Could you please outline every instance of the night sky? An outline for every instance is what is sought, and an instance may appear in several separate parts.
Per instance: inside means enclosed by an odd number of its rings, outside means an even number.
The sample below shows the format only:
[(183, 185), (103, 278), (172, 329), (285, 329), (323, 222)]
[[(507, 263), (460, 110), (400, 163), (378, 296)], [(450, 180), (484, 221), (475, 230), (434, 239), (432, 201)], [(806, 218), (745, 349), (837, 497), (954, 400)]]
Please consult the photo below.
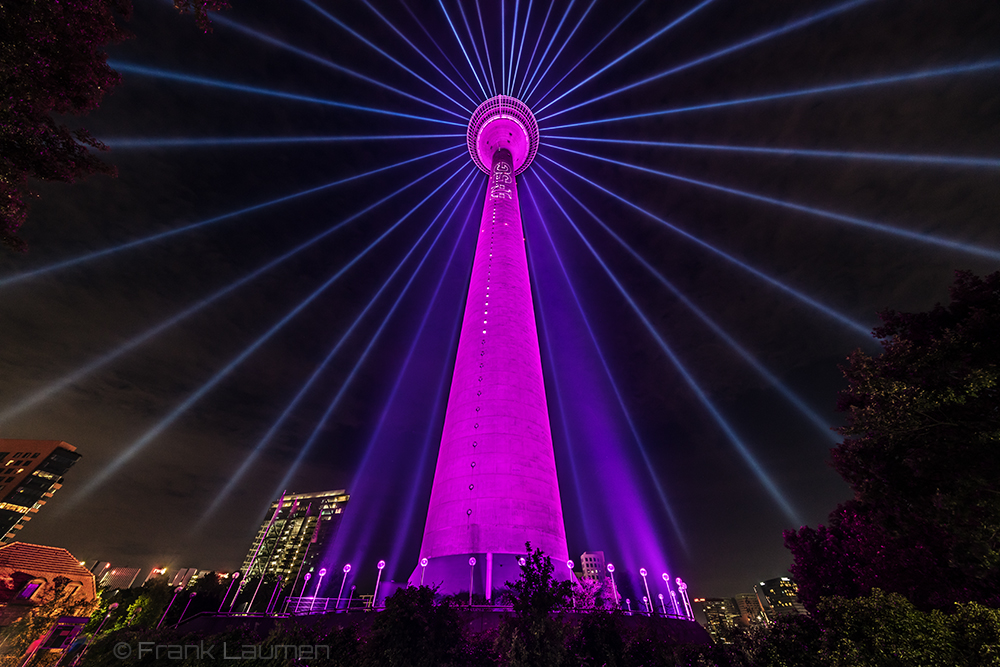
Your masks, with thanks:
[[(443, 3), (481, 80), (487, 51), (498, 83), (510, 60), (511, 22), (517, 12), (515, 89), (553, 64), (527, 99), (543, 128), (540, 154), (519, 183), (570, 553), (601, 548), (625, 570), (666, 567), (688, 580), (693, 596), (733, 595), (788, 570), (782, 530), (820, 522), (851, 492), (827, 465), (842, 362), (853, 349), (878, 350), (869, 333), (881, 309), (924, 310), (945, 300), (956, 268), (986, 274), (1000, 268), (1000, 6), (995, 1), (735, 2), (556, 3), (538, 39), (548, 4), (520, 2), (491, 0), (463, 5), (479, 53), (474, 52), (457, 2)], [(485, 96), (439, 4), (331, 2), (234, 3), (206, 36), (168, 4), (142, 0), (129, 24), (136, 37), (109, 50), (125, 80), (83, 124), (108, 144), (119, 177), (41, 185), (23, 233), (31, 252), (0, 255), (0, 437), (66, 440), (83, 455), (55, 497), (20, 533), (23, 540), (66, 547), (77, 557), (131, 566), (237, 568), (269, 504), (281, 493), (347, 488), (353, 495), (331, 562), (354, 561), (363, 586), (382, 557), (396, 581), (407, 577), (417, 556), (485, 183), (464, 152), (465, 120)], [(686, 306), (679, 292), (814, 413), (810, 419)], [(636, 144), (642, 141), (829, 152), (824, 155)], [(689, 16), (546, 108), (549, 103), (690, 11)], [(787, 96), (778, 94), (866, 81), (870, 84)], [(788, 25), (782, 33), (713, 55)]]

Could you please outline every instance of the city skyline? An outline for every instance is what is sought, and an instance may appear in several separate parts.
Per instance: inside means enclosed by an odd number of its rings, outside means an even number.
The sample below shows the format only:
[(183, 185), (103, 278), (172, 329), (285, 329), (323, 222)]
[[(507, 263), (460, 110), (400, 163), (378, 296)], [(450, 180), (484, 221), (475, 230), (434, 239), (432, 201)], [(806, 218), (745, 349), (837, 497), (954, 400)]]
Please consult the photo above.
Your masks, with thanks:
[[(522, 209), (570, 552), (599, 551), (624, 568), (627, 548), (660, 547), (700, 598), (785, 574), (781, 529), (822, 522), (848, 489), (825, 465), (841, 362), (853, 348), (877, 349), (866, 334), (880, 309), (925, 310), (946, 299), (953, 269), (997, 270), (999, 196), (994, 186), (1000, 145), (993, 77), (1000, 11), (986, 3), (957, 7), (891, 2), (743, 5), (715, 2), (613, 4), (532, 9), (525, 40), (513, 40), (530, 3), (481, 4), (484, 21), (449, 2), (415, 17), (402, 5), (338, 7), (301, 2), (279, 10), (234, 5), (206, 36), (168, 7), (136, 7), (135, 39), (110, 50), (124, 82), (84, 124), (109, 145), (120, 175), (68, 186), (43, 184), (24, 232), (32, 252), (0, 257), (3, 335), (0, 437), (71, 441), (83, 457), (52, 502), (24, 530), (23, 540), (63, 546), (80, 558), (232, 570), (272, 501), (282, 492), (345, 488), (353, 495), (345, 519), (352, 560), (394, 562), (396, 579), (407, 577), (416, 555), (471, 264), (476, 208), (484, 195), (463, 152), (466, 112), (488, 96), (487, 72), (525, 84), (528, 70), (545, 82), (527, 96), (541, 127), (539, 158), (525, 181)], [(212, 296), (352, 215), (379, 206), (224, 296)], [(45, 266), (192, 225), (199, 227), (54, 271)], [(12, 414), (13, 409), (105, 355), (121, 355)], [(616, 512), (629, 492), (647, 513), (651, 531), (629, 531), (630, 512)], [(339, 352), (272, 435), (286, 408), (340, 339)], [(134, 339), (211, 298), (210, 304), (132, 348)], [(626, 469), (631, 488), (609, 488), (605, 474), (615, 464)], [(292, 318), (290, 311), (341, 270), (343, 277)], [(684, 303), (686, 298), (742, 348), (742, 355)], [(782, 390), (746, 361), (748, 355), (784, 384)], [(426, 179), (392, 199), (379, 201), (423, 175)], [(525, 64), (548, 15), (532, 68)], [(267, 342), (247, 350), (288, 316)]]

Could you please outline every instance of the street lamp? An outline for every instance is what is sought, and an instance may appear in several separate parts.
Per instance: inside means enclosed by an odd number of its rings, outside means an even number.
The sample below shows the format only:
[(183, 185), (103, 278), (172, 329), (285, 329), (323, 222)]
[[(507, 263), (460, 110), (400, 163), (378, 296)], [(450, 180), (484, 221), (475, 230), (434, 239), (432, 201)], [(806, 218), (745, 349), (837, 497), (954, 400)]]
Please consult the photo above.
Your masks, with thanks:
[(421, 573), (420, 586), (424, 586), (424, 581), (425, 571), (428, 564), (429, 563), (428, 558), (424, 557), (420, 559)]
[(345, 587), (347, 574), (351, 571), (351, 564), (345, 564), (343, 568), (343, 575), (342, 584), (338, 594), (337, 601), (337, 607), (339, 610), (342, 598), (342, 593)]
[(658, 597), (661, 604), (661, 608), (664, 615), (665, 616), (667, 614), (664, 601), (664, 597), (662, 593), (658, 593)]
[(469, 602), (469, 606), (472, 607), (472, 602), (474, 583), (474, 568), (477, 562), (475, 557), (470, 557), (469, 561), (470, 569), (470, 579)]
[(670, 582), (670, 576), (666, 572), (662, 574), (662, 578), (665, 583), (667, 587), (668, 592), (671, 599), (673, 614), (675, 616), (680, 616), (680, 614), (675, 594), (671, 587)]
[(221, 609), (222, 609), (229, 594), (233, 586), (239, 578), (240, 574), (238, 571), (232, 575), (232, 579), (219, 607), (216, 613), (221, 613)]
[(158, 630), (162, 624), (172, 605), (178, 594), (183, 590), (183, 586), (178, 586), (175, 590), (174, 595), (171, 600), (163, 614), (157, 626), (156, 626)]
[[(313, 597), (313, 603), (318, 596), (318, 592), (320, 588), (323, 579), (327, 572), (326, 568), (321, 568), (318, 574), (317, 582)], [(312, 604), (310, 608), (312, 609)]]
[(607, 565), (607, 569), (610, 575), (611, 580), (614, 594), (615, 598), (615, 604), (616, 608), (620, 606), (620, 599), (614, 578), (614, 573), (615, 569), (613, 564), (609, 563)]
[(651, 596), (648, 587), (647, 575), (648, 573), (645, 568), (640, 568), (640, 574), (643, 578), (646, 595), (644, 598), (644, 603), (645, 601), (647, 608), (647, 612), (652, 613)]
[(188, 602), (185, 606), (176, 624), (175, 623), (175, 628), (179, 626), (179, 625), (186, 613), (190, 605), (197, 593), (195, 592), (191, 592), (189, 598)]
[(378, 572), (375, 590), (372, 600), (371, 608), (374, 609), (376, 605), (377, 601), (377, 597), (378, 589), (380, 584), (380, 580), (382, 572), (386, 564), (384, 560), (380, 560), (377, 564)]
[[(305, 591), (309, 581), (312, 575), (311, 572), (307, 572), (304, 576), (303, 592)], [(309, 606), (309, 610), (311, 613), (313, 606), (315, 596), (310, 600)], [(298, 608), (296, 606), (296, 611)]]
[(690, 620), (694, 620), (694, 615), (692, 610), (687, 592), (687, 584), (679, 577), (675, 579), (685, 607), (686, 617)]
[(265, 611), (265, 615), (271, 614), (280, 588), (283, 576), (279, 574), (277, 576), (276, 583), (267, 607)]

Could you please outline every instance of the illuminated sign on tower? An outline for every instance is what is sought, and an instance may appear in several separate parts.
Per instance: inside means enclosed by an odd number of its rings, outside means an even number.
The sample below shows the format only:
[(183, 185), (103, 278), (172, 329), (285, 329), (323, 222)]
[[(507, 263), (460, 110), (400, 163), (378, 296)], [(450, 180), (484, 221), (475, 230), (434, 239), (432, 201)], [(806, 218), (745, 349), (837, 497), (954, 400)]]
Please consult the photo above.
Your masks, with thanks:
[[(557, 562), (565, 562), (568, 556), (531, 293), (515, 176), (527, 169), (537, 151), (539, 135), (536, 121), (527, 106), (515, 98), (501, 95), (485, 101), (473, 114), (468, 127), (468, 146), (473, 160), (489, 178), (440, 447), (420, 553), (420, 562), (409, 582), (441, 586), (439, 591), (446, 594), (472, 589), (490, 599), (492, 590), (519, 576), (517, 558), (523, 554), (526, 540)], [(556, 567), (556, 575), (567, 576), (566, 567)]]

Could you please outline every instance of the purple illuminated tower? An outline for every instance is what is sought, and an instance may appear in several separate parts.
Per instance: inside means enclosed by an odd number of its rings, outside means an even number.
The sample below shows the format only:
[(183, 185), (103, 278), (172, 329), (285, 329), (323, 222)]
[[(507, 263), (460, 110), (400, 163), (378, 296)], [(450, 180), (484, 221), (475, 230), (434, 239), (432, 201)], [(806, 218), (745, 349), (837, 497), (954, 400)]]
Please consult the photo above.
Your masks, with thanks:
[[(539, 135), (536, 121), (528, 107), (515, 98), (500, 95), (485, 101), (473, 114), (468, 127), (468, 145), (472, 159), (489, 178), (454, 371), (418, 565), (409, 582), (439, 585), (444, 594), (471, 590), (490, 599), (492, 590), (519, 576), (517, 557), (523, 555), (525, 541), (542, 550), (556, 563), (565, 563), (568, 554), (546, 402), (515, 176), (527, 169), (537, 151)], [(569, 575), (565, 567), (556, 567), (556, 574), (564, 578)]]

